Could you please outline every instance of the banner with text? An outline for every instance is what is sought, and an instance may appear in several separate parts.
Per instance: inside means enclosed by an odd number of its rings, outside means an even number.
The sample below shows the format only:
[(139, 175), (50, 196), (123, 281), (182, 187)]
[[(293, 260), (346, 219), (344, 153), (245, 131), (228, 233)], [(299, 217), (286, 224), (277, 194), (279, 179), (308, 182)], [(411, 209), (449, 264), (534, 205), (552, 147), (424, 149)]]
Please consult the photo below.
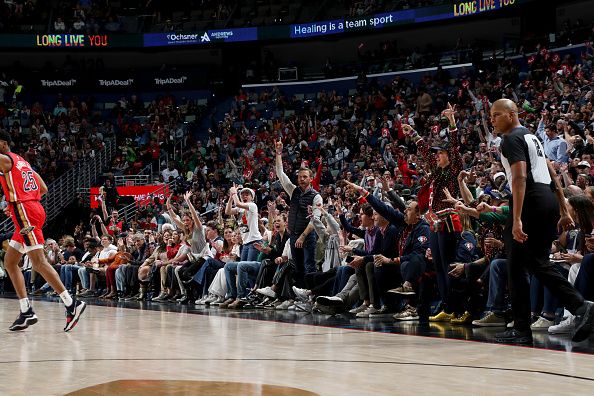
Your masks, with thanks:
[(321, 21), (300, 24), (206, 30), (190, 32), (171, 32), (138, 34), (104, 34), (94, 35), (69, 33), (57, 34), (12, 34), (0, 35), (0, 47), (11, 48), (39, 48), (74, 49), (156, 47), (165, 47), (191, 45), (206, 45), (214, 43), (226, 43), (281, 39), (320, 37), (358, 31), (367, 31), (411, 24), (451, 19), (488, 13), (530, 2), (536, 0), (458, 0), (445, 5), (418, 8), (350, 18)]
[[(115, 187), (120, 196), (128, 196), (133, 197), (138, 205), (146, 205), (152, 202), (153, 198), (157, 197), (163, 203), (169, 195), (169, 187), (162, 185), (148, 185), (144, 186), (131, 186)], [(99, 187), (90, 187), (90, 204), (91, 208), (95, 209), (100, 207), (100, 201), (98, 200), (99, 194)]]

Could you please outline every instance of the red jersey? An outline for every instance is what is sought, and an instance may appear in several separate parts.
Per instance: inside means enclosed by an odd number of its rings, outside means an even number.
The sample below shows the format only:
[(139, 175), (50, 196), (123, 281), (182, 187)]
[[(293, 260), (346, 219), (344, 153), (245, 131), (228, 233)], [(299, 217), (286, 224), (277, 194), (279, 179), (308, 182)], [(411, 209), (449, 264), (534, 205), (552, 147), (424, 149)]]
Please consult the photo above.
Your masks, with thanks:
[(5, 154), (10, 157), (12, 161), (12, 166), (10, 171), (4, 173), (0, 180), (7, 202), (14, 202), (41, 201), (41, 195), (40, 189), (30, 164), (18, 155), (11, 152)]

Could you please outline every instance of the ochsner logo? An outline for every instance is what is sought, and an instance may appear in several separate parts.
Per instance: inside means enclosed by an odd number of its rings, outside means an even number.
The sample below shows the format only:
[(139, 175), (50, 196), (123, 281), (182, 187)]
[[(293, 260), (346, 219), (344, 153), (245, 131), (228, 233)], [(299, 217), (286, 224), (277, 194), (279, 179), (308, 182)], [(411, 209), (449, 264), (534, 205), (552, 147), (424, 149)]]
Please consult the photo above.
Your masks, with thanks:
[(130, 78), (131, 79), (123, 80), (116, 80), (118, 79), (110, 80), (104, 80), (100, 79), (99, 82), (100, 86), (104, 86), (108, 87), (113, 86), (129, 86), (133, 84), (134, 83), (134, 79)]
[(77, 83), (77, 79), (72, 79), (68, 80), (41, 80), (41, 83), (43, 87), (69, 87), (73, 86)]
[(199, 36), (199, 34), (176, 34), (172, 33), (167, 35), (167, 39), (170, 41), (174, 41), (191, 40), (196, 40)]
[(183, 77), (175, 78), (154, 78), (155, 84), (158, 85), (178, 84), (182, 84), (186, 82), (187, 78), (187, 76), (181, 76)]

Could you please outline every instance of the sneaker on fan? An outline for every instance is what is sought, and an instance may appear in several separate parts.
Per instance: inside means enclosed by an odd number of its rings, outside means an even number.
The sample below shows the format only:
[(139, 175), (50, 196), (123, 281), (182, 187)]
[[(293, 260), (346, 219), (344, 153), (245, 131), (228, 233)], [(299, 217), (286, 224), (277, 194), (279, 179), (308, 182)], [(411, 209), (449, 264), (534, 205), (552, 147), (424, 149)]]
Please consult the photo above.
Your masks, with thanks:
[(345, 303), (344, 302), (340, 297), (336, 296), (319, 296), (316, 300), (317, 303), (321, 305), (330, 306), (341, 306)]
[(371, 317), (375, 317), (382, 316), (390, 314), (390, 312), (389, 308), (385, 305), (383, 305), (380, 309), (375, 312), (370, 314), (369, 316)]
[(530, 327), (532, 331), (547, 331), (549, 327), (553, 326), (554, 324), (554, 320), (549, 320), (541, 316), (540, 316)]
[(162, 301), (166, 298), (168, 294), (165, 292), (161, 292), (158, 296), (153, 298), (151, 301)]
[(268, 287), (257, 289), (256, 292), (258, 293), (272, 298), (276, 298), (276, 292), (270, 286), (266, 286)]
[(570, 314), (566, 318), (557, 325), (550, 326), (548, 329), (548, 334), (570, 334), (574, 331), (575, 327), (575, 316)]
[(404, 309), (404, 310), (392, 316), (395, 320), (404, 321), (408, 321), (417, 320), (419, 319), (416, 308), (413, 307), (407, 304)]
[(388, 293), (393, 293), (403, 295), (414, 295), (416, 294), (414, 290), (411, 286), (403, 284), (403, 285), (399, 287), (394, 289), (388, 290)]
[(286, 300), (276, 306), (275, 309), (278, 310), (288, 310), (288, 309), (293, 303), (293, 301), (291, 300)]
[(379, 310), (374, 307), (373, 305), (369, 305), (365, 311), (360, 312), (356, 314), (356, 317), (361, 318), (367, 318), (371, 316), (372, 314), (376, 314)]
[(493, 312), (489, 311), (481, 319), (472, 321), (472, 325), (480, 327), (503, 327), (506, 325), (505, 318)]
[(224, 297), (220, 296), (215, 296), (214, 302), (213, 300), (210, 304), (211, 305), (215, 306), (219, 306), (221, 305), (226, 301)]
[(310, 295), (311, 295), (311, 291), (306, 289), (299, 288), (293, 285), (292, 289), (295, 294), (297, 299), (304, 302), (309, 301)]
[(350, 310), (349, 313), (353, 314), (357, 314), (364, 311), (368, 309), (369, 306), (366, 304), (362, 304), (356, 308)]

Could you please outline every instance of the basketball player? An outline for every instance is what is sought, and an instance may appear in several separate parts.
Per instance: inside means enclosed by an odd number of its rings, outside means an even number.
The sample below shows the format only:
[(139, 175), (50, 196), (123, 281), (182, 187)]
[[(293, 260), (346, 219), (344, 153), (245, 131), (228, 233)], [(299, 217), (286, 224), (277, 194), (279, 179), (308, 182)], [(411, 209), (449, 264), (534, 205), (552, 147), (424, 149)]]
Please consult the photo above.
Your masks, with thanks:
[(552, 167), (545, 157), (542, 145), (536, 137), (520, 124), (518, 117), (518, 108), (511, 100), (502, 99), (495, 102), (491, 109), (491, 120), (496, 131), (501, 132), (504, 136), (501, 146), (502, 154), (501, 160), (507, 174), (507, 179), (511, 181), (512, 198), (510, 204), (512, 215), (508, 217), (505, 233), (505, 244), (508, 251), (508, 265), (509, 283), (514, 322), (514, 328), (495, 335), (497, 342), (522, 344), (533, 342), (530, 327), (530, 290), (528, 272), (536, 276), (562, 303), (572, 314), (576, 315), (576, 328), (573, 337), (573, 341), (583, 341), (590, 335), (594, 319), (594, 303), (585, 300), (561, 274), (554, 269), (549, 260), (549, 255), (551, 244), (555, 237), (555, 227), (562, 228), (573, 227), (573, 221), (570, 217), (563, 192)]
[(19, 299), (20, 309), (20, 314), (13, 324), (8, 329), (12, 331), (23, 330), (39, 321), (28, 300), (23, 276), (18, 266), (23, 254), (27, 254), (32, 263), (33, 269), (39, 273), (52, 287), (60, 296), (66, 307), (66, 325), (63, 330), (68, 332), (76, 325), (86, 306), (84, 302), (74, 300), (62, 283), (57, 272), (49, 265), (44, 254), (44, 237), (42, 231), (46, 216), (44, 209), (40, 202), (42, 196), (47, 193), (47, 187), (39, 175), (31, 169), (31, 165), (20, 156), (10, 152), (11, 137), (6, 131), (0, 131), (0, 170), (2, 174), (0, 180), (8, 206), (7, 210), (15, 226), (15, 230), (9, 244), (4, 263)]

